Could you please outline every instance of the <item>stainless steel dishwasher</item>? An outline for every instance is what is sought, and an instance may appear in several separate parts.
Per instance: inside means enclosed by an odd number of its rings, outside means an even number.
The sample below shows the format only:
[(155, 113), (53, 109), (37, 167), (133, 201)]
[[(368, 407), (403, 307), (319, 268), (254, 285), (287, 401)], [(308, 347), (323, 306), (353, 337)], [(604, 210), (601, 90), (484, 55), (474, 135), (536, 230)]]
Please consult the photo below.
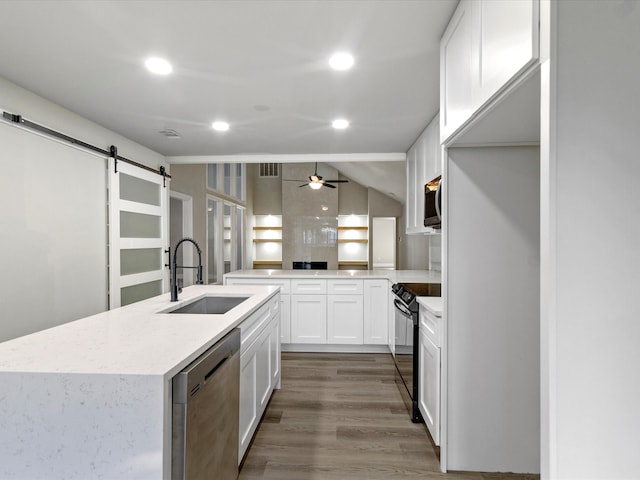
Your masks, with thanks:
[(172, 381), (173, 405), (172, 436), (172, 480), (236, 480), (238, 473), (238, 436), (240, 348), (240, 329), (235, 329), (227, 335), (175, 376)]

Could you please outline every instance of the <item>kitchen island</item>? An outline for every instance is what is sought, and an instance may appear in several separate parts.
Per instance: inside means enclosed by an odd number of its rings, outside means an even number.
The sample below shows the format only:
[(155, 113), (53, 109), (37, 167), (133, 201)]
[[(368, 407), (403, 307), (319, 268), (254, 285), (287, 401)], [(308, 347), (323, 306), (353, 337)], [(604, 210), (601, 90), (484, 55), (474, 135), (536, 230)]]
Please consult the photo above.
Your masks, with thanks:
[[(5, 479), (148, 479), (169, 480), (171, 470), (171, 378), (233, 329), (270, 303), (277, 303), (278, 288), (266, 286), (193, 286), (184, 289), (178, 302), (171, 302), (168, 294), (58, 326), (0, 344), (0, 478)], [(248, 299), (224, 314), (212, 315), (162, 313), (211, 295), (244, 296)]]

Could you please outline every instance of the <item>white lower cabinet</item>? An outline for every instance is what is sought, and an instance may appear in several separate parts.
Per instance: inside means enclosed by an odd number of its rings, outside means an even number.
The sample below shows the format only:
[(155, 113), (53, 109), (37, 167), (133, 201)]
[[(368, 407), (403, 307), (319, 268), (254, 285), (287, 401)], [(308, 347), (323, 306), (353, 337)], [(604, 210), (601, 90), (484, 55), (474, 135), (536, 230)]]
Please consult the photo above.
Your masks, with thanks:
[(395, 347), (396, 343), (395, 341), (396, 337), (395, 330), (395, 315), (394, 296), (390, 290), (387, 296), (388, 300), (388, 334), (387, 341), (390, 352), (395, 358)]
[(291, 295), (284, 295), (280, 294), (280, 340), (282, 344), (287, 344), (291, 342)]
[(225, 276), (225, 285), (280, 285), (279, 315), (280, 319), (280, 345), (291, 344), (290, 349), (304, 350), (303, 344), (309, 345), (311, 350), (320, 345), (326, 345), (323, 351), (331, 351), (330, 345), (338, 346), (334, 351), (343, 351), (346, 345), (361, 345), (363, 350), (367, 350), (365, 346), (381, 346), (388, 345), (392, 354), (395, 346), (395, 330), (393, 298), (391, 291), (391, 282), (386, 278), (272, 278), (257, 278)]
[(440, 445), (441, 364), (440, 331), (440, 318), (427, 312), (421, 307), (420, 311), (419, 366), (420, 377), (419, 382), (419, 409), (436, 446)]
[(291, 295), (291, 343), (301, 343), (322, 344), (327, 343), (327, 295)]
[(364, 316), (363, 331), (363, 344), (379, 344), (383, 345), (387, 343), (388, 335), (388, 329), (389, 311), (388, 304), (390, 288), (388, 280), (364, 280), (363, 311)]
[(327, 295), (327, 343), (334, 344), (349, 344), (354, 345), (363, 343), (363, 295)]
[(240, 372), (239, 436), (239, 453), (238, 461), (240, 464), (260, 421), (274, 388), (278, 388), (280, 383), (280, 300), (278, 295), (271, 300), (267, 308), (262, 308), (251, 316), (240, 325), (242, 338), (241, 343)]

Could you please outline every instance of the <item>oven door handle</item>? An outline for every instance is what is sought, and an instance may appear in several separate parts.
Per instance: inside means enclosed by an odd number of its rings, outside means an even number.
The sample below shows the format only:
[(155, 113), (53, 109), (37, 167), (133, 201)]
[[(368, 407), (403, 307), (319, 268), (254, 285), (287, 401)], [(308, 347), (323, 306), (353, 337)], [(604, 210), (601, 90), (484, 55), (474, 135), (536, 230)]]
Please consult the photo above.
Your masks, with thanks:
[(398, 299), (394, 299), (394, 304), (397, 309), (407, 316), (412, 317), (413, 315)]

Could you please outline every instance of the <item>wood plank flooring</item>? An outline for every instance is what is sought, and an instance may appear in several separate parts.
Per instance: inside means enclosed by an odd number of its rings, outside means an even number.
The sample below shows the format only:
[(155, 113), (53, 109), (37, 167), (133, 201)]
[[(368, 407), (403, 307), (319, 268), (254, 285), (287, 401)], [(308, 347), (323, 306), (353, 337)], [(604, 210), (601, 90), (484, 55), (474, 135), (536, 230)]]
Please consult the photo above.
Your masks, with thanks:
[(440, 473), (438, 461), (423, 424), (412, 424), (394, 380), (395, 367), (389, 354), (334, 354), (282, 353), (282, 389), (275, 392), (243, 463), (238, 480), (374, 480), (419, 479), (474, 480), (538, 480), (538, 475), (524, 475), (459, 472)]

